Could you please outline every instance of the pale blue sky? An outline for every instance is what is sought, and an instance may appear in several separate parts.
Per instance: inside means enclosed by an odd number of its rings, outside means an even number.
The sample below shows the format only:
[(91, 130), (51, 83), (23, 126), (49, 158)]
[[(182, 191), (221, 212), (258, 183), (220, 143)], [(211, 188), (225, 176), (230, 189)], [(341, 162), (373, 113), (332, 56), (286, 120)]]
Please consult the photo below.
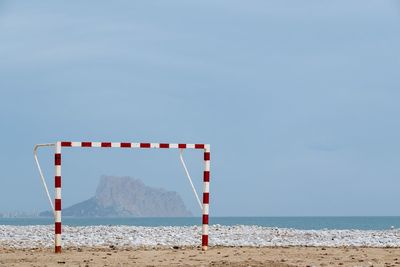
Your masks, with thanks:
[[(21, 210), (43, 210), (49, 207), (34, 164), (32, 152), (34, 144), (59, 140), (94, 141), (204, 142), (212, 144), (211, 216), (242, 215), (400, 215), (400, 119), (400, 5), (399, 1), (116, 1), (34, 1), (0, 1), (0, 106), (1, 144), (0, 211)], [(179, 162), (178, 151), (117, 151), (65, 149), (63, 155), (63, 207), (91, 197), (101, 174), (139, 177), (147, 184), (178, 191), (192, 211), (197, 215), (197, 207)], [(201, 190), (202, 154), (188, 151), (187, 155), (197, 186)], [(42, 151), (41, 157), (50, 187), (53, 188), (53, 162), (50, 151)]]

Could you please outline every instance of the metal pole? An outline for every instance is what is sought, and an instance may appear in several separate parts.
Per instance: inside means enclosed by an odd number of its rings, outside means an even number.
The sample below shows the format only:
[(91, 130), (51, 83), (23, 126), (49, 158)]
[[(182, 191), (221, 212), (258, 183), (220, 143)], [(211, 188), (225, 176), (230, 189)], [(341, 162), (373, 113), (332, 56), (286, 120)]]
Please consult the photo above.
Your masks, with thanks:
[(183, 158), (183, 149), (180, 149), (180, 159), (183, 166), (188, 179), (191, 185), (193, 193), (194, 193), (200, 208), (201, 210), (202, 208), (202, 204), (195, 188), (190, 175), (185, 163), (184, 159)]
[(34, 146), (34, 157), (41, 179), (42, 182), (46, 192), (50, 205), (54, 215), (54, 206), (52, 201), (50, 195), (45, 179), (38, 159), (37, 152), (38, 148), (41, 147), (55, 146), (55, 144), (38, 144)]
[(208, 247), (208, 239), (209, 209), (209, 192), (210, 170), (210, 145), (206, 145), (204, 151), (204, 163), (203, 184), (203, 205), (202, 226), (202, 251), (206, 251)]
[(61, 239), (61, 143), (57, 141), (55, 151), (55, 253), (61, 253), (61, 246), (62, 248)]

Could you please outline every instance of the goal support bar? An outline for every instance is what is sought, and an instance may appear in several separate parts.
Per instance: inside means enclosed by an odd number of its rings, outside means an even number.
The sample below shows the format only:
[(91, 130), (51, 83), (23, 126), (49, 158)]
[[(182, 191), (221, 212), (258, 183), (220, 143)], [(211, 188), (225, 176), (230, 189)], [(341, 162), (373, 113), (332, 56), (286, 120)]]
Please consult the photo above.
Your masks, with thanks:
[(208, 247), (208, 235), (209, 213), (209, 206), (210, 194), (209, 190), (210, 174), (210, 144), (187, 144), (181, 143), (177, 144), (173, 143), (140, 143), (118, 142), (74, 142), (60, 141), (55, 144), (54, 166), (55, 164), (55, 197), (54, 206), (55, 228), (55, 253), (61, 253), (62, 249), (62, 244), (61, 240), (62, 228), (61, 213), (62, 209), (61, 186), (62, 177), (61, 173), (62, 159), (61, 155), (62, 151), (62, 148), (74, 147), (87, 148), (119, 148), (162, 149), (198, 149), (204, 151), (204, 161), (203, 184), (202, 224), (202, 250), (205, 251)]

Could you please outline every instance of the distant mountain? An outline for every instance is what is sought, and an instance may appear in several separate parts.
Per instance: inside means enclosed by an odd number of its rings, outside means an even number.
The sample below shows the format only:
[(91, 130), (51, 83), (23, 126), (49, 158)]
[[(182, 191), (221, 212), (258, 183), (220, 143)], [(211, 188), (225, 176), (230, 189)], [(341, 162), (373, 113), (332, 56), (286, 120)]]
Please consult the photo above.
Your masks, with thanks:
[[(63, 216), (88, 217), (117, 217), (122, 216), (145, 217), (183, 217), (192, 216), (191, 212), (187, 210), (184, 203), (178, 193), (157, 188), (146, 186), (141, 180), (128, 177), (122, 177), (102, 176), (98, 185), (95, 196), (84, 201), (62, 210)], [(53, 216), (52, 211), (41, 212), (39, 216)]]

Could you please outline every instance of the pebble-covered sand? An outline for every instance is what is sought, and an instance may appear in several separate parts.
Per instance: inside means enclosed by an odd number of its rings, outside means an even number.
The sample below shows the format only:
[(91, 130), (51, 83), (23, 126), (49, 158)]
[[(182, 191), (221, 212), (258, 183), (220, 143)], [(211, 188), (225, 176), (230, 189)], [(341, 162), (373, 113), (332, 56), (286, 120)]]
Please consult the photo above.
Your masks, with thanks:
[[(339, 247), (344, 246), (367, 247), (400, 247), (400, 229), (380, 230), (304, 230), (239, 225), (233, 226), (211, 225), (209, 231), (209, 246), (239, 246), (258, 247), (281, 246), (296, 246)], [(160, 247), (183, 246), (197, 246), (200, 244), (201, 226), (175, 227), (152, 227), (130, 226), (91, 226), (77, 227), (63, 226), (63, 247), (102, 247), (111, 245), (121, 247)], [(52, 225), (44, 226), (18, 226), (0, 225), (0, 247), (19, 248), (50, 247), (54, 246), (54, 229)]]

